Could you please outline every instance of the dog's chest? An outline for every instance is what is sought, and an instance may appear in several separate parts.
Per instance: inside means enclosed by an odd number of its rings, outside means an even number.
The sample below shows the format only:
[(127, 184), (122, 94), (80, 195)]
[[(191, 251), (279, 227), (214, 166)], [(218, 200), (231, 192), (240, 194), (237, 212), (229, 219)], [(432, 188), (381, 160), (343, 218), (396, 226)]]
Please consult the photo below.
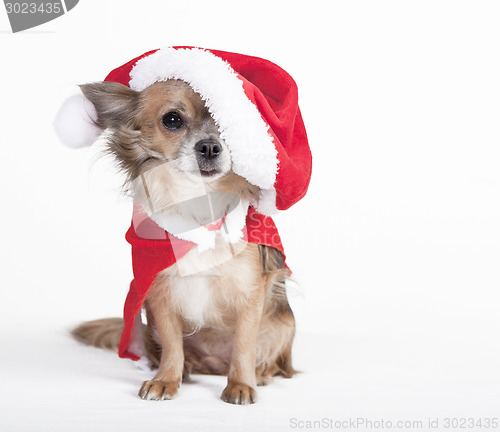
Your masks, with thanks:
[(171, 277), (169, 285), (170, 300), (179, 314), (192, 325), (196, 328), (201, 328), (208, 323), (216, 320), (216, 305), (214, 293), (209, 276), (201, 276), (177, 277)]
[[(246, 242), (242, 242), (238, 249), (221, 242), (216, 248), (200, 253), (197, 248), (193, 248), (190, 252), (177, 262), (174, 268), (168, 271), (168, 297), (174, 309), (178, 313), (195, 328), (220, 325), (232, 317), (239, 303), (245, 300), (255, 286), (253, 268), (249, 262)], [(235, 250), (240, 252), (235, 254)]]

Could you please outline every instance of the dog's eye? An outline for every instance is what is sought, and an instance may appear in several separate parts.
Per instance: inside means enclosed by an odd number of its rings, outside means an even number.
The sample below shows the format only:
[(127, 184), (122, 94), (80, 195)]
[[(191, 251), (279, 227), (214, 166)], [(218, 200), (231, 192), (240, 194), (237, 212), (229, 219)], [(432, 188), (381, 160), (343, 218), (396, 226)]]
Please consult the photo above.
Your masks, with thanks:
[(169, 112), (163, 116), (162, 119), (162, 123), (164, 127), (170, 130), (176, 130), (181, 128), (185, 125), (184, 124), (183, 120), (179, 114), (175, 112)]

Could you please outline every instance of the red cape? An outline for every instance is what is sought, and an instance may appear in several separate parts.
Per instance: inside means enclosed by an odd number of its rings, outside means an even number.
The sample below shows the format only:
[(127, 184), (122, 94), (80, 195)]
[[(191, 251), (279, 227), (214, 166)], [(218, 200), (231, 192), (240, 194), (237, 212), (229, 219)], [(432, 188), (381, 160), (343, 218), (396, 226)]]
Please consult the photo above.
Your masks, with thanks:
[[(172, 265), (196, 245), (191, 242), (179, 239), (165, 231), (148, 218), (144, 218), (140, 224), (133, 223), (126, 234), (126, 239), (132, 246), (132, 259), (134, 278), (131, 283), (124, 307), (124, 326), (118, 351), (120, 357), (139, 361), (140, 357), (129, 350), (135, 318), (142, 308), (149, 290), (158, 273)], [(246, 219), (246, 225), (244, 229), (244, 240), (250, 243), (261, 244), (273, 247), (279, 250), (286, 259), (279, 234), (273, 220), (269, 217), (257, 212), (254, 208), (250, 206)]]

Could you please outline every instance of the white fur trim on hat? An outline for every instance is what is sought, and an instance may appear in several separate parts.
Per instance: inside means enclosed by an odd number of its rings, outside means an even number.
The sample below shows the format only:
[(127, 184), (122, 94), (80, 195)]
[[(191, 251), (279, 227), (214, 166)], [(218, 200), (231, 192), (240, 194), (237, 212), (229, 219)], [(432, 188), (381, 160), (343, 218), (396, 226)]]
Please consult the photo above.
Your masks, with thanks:
[(202, 49), (185, 49), (163, 48), (137, 62), (130, 73), (130, 88), (137, 91), (143, 90), (156, 82), (171, 79), (179, 79), (188, 83), (203, 99), (230, 151), (234, 172), (245, 178), (251, 183), (263, 189), (273, 189), (278, 169), (277, 151), (272, 137), (268, 131), (269, 127), (263, 119), (258, 109), (247, 97), (243, 88), (243, 82), (229, 64), (210, 52)]
[(103, 131), (94, 123), (97, 119), (97, 114), (94, 105), (80, 93), (69, 97), (62, 105), (57, 114), (53, 124), (56, 132), (61, 141), (67, 146), (73, 148), (77, 148), (91, 145), (99, 137)]
[(260, 199), (258, 203), (253, 203), (254, 207), (262, 214), (270, 216), (277, 213), (278, 211), (276, 207), (276, 191), (273, 187), (273, 189), (261, 189), (260, 194)]

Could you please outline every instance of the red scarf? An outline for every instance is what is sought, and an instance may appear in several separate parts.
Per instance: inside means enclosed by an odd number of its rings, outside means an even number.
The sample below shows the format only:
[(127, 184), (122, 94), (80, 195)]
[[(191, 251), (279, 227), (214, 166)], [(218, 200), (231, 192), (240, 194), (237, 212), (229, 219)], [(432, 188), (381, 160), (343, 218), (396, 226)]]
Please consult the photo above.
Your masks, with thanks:
[[(179, 239), (167, 233), (150, 219), (146, 218), (139, 224), (132, 224), (126, 234), (126, 239), (132, 246), (132, 259), (134, 278), (131, 283), (124, 307), (124, 326), (119, 347), (119, 357), (128, 358), (139, 361), (140, 357), (129, 350), (135, 318), (140, 311), (145, 301), (148, 292), (158, 273), (172, 265), (194, 247), (195, 243)], [(281, 240), (273, 220), (269, 217), (257, 212), (254, 208), (250, 207), (247, 214), (244, 230), (244, 240), (250, 243), (260, 244), (277, 248), (285, 257)], [(140, 232), (140, 237), (136, 231)]]

